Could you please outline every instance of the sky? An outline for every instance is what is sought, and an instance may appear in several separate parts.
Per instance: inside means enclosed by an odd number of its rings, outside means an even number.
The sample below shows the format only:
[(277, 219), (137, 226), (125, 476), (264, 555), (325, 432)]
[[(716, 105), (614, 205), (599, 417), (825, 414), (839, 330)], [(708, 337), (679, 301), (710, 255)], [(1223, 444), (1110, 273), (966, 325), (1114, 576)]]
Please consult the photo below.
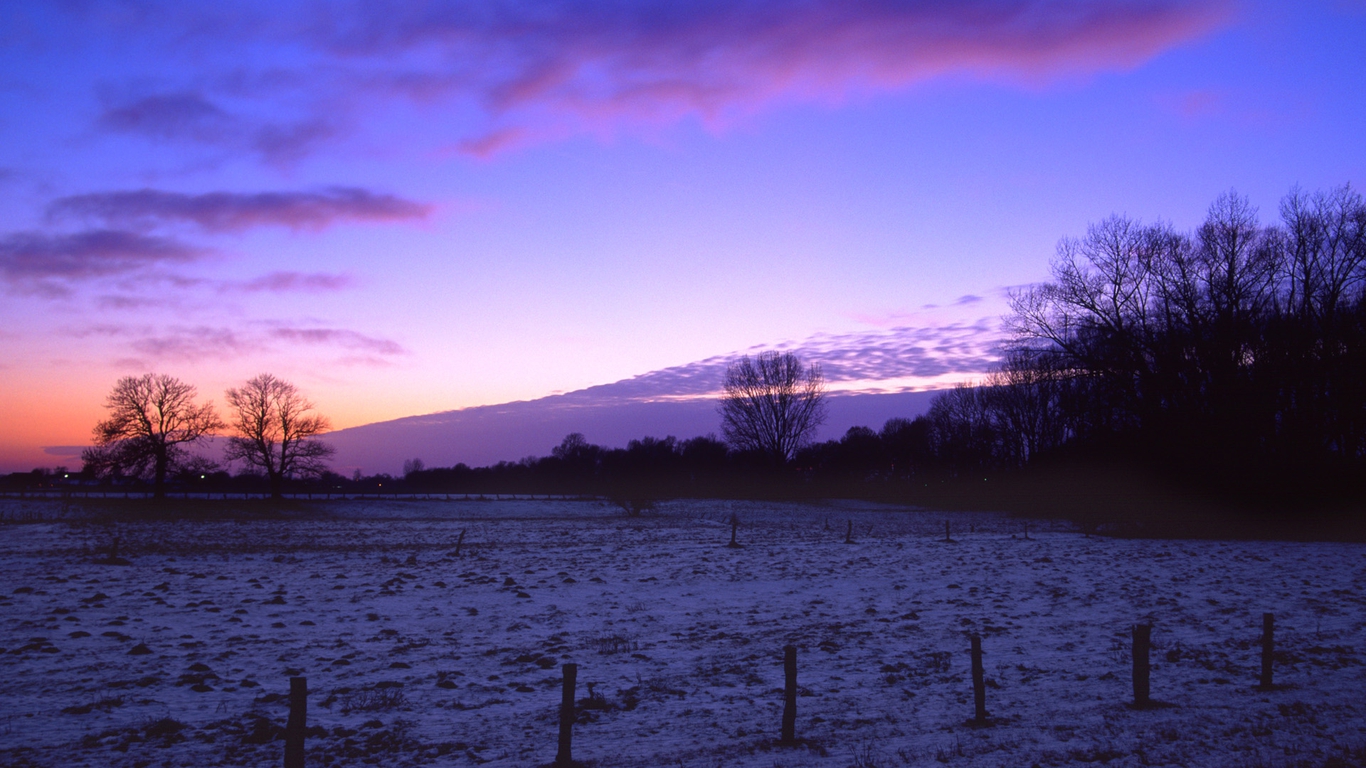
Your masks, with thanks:
[(298, 385), (337, 428), (621, 384), (642, 401), (714, 394), (726, 361), (763, 349), (793, 349), (822, 363), (833, 390), (903, 392), (978, 378), (993, 363), (1011, 290), (1046, 280), (1057, 241), (1113, 213), (1193, 228), (1220, 192), (1245, 194), (1273, 224), (1279, 199), (1296, 185), (1312, 191), (1366, 180), (1366, 1), (1305, 2), (752, 0), (529, 2), (184, 2), (15, 0), (0, 7), (0, 470), (49, 466), (88, 440), (119, 377), (163, 371), (196, 385), (204, 400), (267, 370)]

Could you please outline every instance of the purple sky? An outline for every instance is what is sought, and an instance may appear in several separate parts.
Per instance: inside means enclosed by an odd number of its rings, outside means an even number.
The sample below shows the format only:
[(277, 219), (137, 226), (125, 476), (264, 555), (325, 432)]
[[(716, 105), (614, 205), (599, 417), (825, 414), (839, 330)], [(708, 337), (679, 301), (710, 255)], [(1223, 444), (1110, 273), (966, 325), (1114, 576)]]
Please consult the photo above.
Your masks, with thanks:
[(819, 358), (837, 389), (898, 392), (972, 378), (990, 364), (1009, 287), (1045, 280), (1056, 240), (1114, 212), (1192, 227), (1218, 193), (1236, 188), (1274, 221), (1277, 202), (1295, 183), (1312, 190), (1361, 180), (1366, 162), (1366, 2), (1138, 2), (491, 2), (184, 3), (67, 0), (0, 5), (0, 470), (53, 464), (44, 447), (84, 444), (117, 377), (154, 370), (181, 376), (210, 398), (264, 370), (296, 382), (339, 427), (619, 384), (637, 400), (706, 396), (734, 354), (779, 346)]

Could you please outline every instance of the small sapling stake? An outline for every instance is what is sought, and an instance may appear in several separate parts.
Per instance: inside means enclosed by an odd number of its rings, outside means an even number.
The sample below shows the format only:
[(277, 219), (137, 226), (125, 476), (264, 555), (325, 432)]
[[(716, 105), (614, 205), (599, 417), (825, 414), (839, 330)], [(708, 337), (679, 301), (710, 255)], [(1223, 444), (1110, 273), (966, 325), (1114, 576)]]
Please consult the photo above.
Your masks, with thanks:
[(1146, 707), (1150, 702), (1150, 683), (1149, 679), (1150, 665), (1149, 657), (1151, 625), (1147, 624), (1139, 624), (1133, 626), (1133, 644), (1132, 653), (1134, 704), (1137, 707)]
[(307, 701), (307, 687), (306, 678), (298, 676), (290, 677), (289, 712), (286, 727), (285, 739), (284, 768), (304, 768), (305, 763), (304, 754)]
[(785, 691), (785, 700), (782, 719), (781, 744), (792, 744), (796, 742), (795, 727), (797, 696), (797, 652), (795, 646), (789, 645), (784, 647)]
[(985, 705), (985, 687), (984, 670), (982, 655), (981, 639), (980, 635), (975, 634), (970, 636), (971, 646), (971, 670), (974, 693), (974, 704), (975, 708), (974, 723), (985, 724), (988, 718)]
[(732, 529), (730, 541), (727, 546), (731, 548), (737, 548), (741, 547), (737, 540), (737, 534), (739, 522), (738, 515), (733, 513), (730, 520)]
[(945, 542), (951, 541), (950, 530), (950, 522), (947, 520), (945, 520), (944, 528), (945, 530)]
[(456, 545), (454, 552), (454, 557), (459, 557), (462, 544), (466, 533), (466, 529), (462, 529), (458, 537)]
[(577, 671), (577, 665), (573, 663), (567, 663), (562, 666), (563, 676), (562, 702), (560, 707), (559, 720), (558, 750), (555, 762), (555, 766), (566, 768), (573, 765), (572, 754), (572, 729), (575, 717), (575, 705), (574, 701)]
[(1263, 690), (1270, 690), (1273, 686), (1274, 629), (1274, 615), (1270, 613), (1263, 613), (1263, 629), (1260, 686)]
[(848, 523), (845, 542), (847, 544), (853, 544), (854, 542), (852, 538), (853, 524), (851, 519)]

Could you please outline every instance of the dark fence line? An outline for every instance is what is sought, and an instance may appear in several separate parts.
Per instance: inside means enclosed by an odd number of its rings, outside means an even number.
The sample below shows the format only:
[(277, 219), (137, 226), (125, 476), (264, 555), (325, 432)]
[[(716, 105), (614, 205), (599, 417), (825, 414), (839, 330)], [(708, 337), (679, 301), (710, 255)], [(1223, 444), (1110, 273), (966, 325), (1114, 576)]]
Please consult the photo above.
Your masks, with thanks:
[(985, 675), (982, 657), (983, 653), (980, 635), (974, 634), (970, 636), (971, 674), (974, 693), (974, 724), (982, 725), (988, 723), (988, 716), (985, 703)]
[(577, 664), (571, 663), (565, 663), (562, 668), (563, 677), (561, 706), (559, 712), (559, 723), (557, 751), (555, 765), (567, 767), (573, 765), (572, 754), (572, 731), (574, 722), (576, 718), (575, 703), (575, 693), (577, 673)]
[[(283, 493), (279, 498), (284, 500), (341, 501), (526, 501), (531, 500), (554, 501), (603, 501), (605, 497), (576, 494), (498, 494), (409, 492), (393, 493), (358, 492)], [(0, 491), (0, 499), (23, 500), (150, 500), (155, 498), (151, 491), (126, 490), (26, 490), (22, 491)], [(267, 492), (238, 492), (177, 491), (164, 493), (165, 500), (269, 500), (273, 497)]]
[[(557, 721), (557, 749), (553, 768), (570, 768), (577, 765), (572, 756), (573, 729), (578, 713), (578, 705), (575, 701), (578, 663), (564, 663), (562, 667), (562, 689)], [(306, 728), (307, 679), (295, 676), (289, 679), (289, 713), (285, 731), (284, 768), (304, 768), (304, 744)], [(1133, 700), (1131, 707), (1139, 710), (1165, 706), (1150, 697), (1150, 674), (1151, 624), (1137, 624), (1132, 627)], [(787, 645), (783, 647), (784, 697), (778, 741), (779, 746), (797, 746), (803, 743), (796, 732), (798, 659), (796, 646)], [(989, 718), (986, 707), (986, 688), (981, 635), (969, 635), (974, 714), (965, 724), (971, 727), (987, 727), (996, 724)], [(1274, 644), (1274, 616), (1264, 612), (1260, 679), (1255, 688), (1262, 691), (1281, 690), (1271, 684)]]
[(1150, 694), (1150, 652), (1151, 624), (1146, 624), (1134, 625), (1132, 632), (1132, 676), (1134, 696), (1134, 706), (1140, 708), (1151, 705)]
[(307, 696), (308, 692), (306, 678), (299, 676), (290, 677), (289, 712), (285, 733), (284, 768), (305, 768), (305, 736), (307, 716)]

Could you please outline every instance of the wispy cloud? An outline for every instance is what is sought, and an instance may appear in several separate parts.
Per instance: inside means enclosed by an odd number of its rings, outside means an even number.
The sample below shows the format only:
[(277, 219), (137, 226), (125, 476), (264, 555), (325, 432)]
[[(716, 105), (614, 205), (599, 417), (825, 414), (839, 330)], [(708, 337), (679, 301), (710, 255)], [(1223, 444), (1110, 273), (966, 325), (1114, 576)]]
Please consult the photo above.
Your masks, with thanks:
[(442, 62), (435, 70), (391, 69), (393, 92), (432, 100), (437, 93), (474, 95), (495, 123), (459, 144), (468, 152), (482, 155), (568, 130), (609, 131), (633, 124), (660, 125), (694, 117), (714, 125), (785, 102), (837, 103), (853, 96), (901, 90), (936, 77), (957, 73), (981, 79), (1036, 83), (1059, 77), (1132, 67), (1161, 52), (1216, 28), (1228, 15), (1228, 2), (1159, 0), (1075, 2), (964, 0), (959, 2), (911, 3), (882, 0), (755, 0), (751, 2), (629, 3), (602, 0), (572, 3), (366, 3), (356, 15), (328, 13), (318, 19), (315, 35), (327, 51), (351, 59)]
[(339, 127), (323, 115), (290, 121), (261, 121), (230, 112), (197, 91), (179, 91), (142, 96), (107, 104), (97, 120), (97, 126), (106, 131), (137, 134), (163, 141), (190, 141), (253, 153), (271, 165), (290, 166), (339, 132)]
[(228, 359), (237, 357), (258, 347), (232, 329), (199, 326), (184, 328), (172, 328), (162, 333), (133, 340), (130, 346), (138, 353), (156, 360), (175, 360), (190, 361)]
[[(317, 3), (287, 7), (238, 5), (230, 12), (197, 4), (141, 1), (133, 22), (69, 6), (106, 40), (117, 32), (164, 51), (185, 65), (182, 84), (110, 99), (97, 121), (99, 128), (166, 141), (191, 141), (254, 155), (283, 166), (344, 137), (389, 99), (452, 109), (436, 118), (449, 127), (448, 147), (479, 157), (577, 134), (601, 135), (651, 130), (693, 119), (716, 128), (787, 103), (828, 104), (896, 92), (945, 76), (1037, 86), (1057, 79), (1130, 68), (1219, 27), (1229, 19), (1234, 0), (972, 0), (913, 2), (894, 0), (700, 0), (676, 3), (610, 0), (373, 0), (363, 3)], [(251, 61), (213, 72), (185, 51), (197, 44), (252, 51)]]
[(247, 145), (268, 163), (279, 166), (289, 166), (310, 154), (320, 145), (340, 133), (341, 129), (327, 118), (319, 117), (286, 123), (268, 123), (253, 127), (244, 132)]
[(996, 320), (983, 320), (926, 327), (899, 327), (884, 331), (814, 337), (794, 349), (812, 362), (820, 364), (827, 378), (833, 382), (870, 382), (901, 379), (935, 378), (948, 374), (983, 373), (999, 359), (1000, 332)]
[[(327, 293), (349, 289), (355, 285), (355, 279), (349, 274), (318, 272), (276, 271), (253, 278), (241, 280), (224, 280), (192, 277), (165, 272), (120, 281), (114, 286), (125, 292), (98, 297), (101, 306), (114, 309), (135, 309), (156, 306), (167, 307), (170, 299), (198, 301), (203, 299), (203, 291), (216, 291), (219, 295), (269, 293)], [(169, 286), (173, 291), (160, 291), (157, 286)], [(153, 295), (142, 295), (149, 290)]]
[(355, 187), (330, 187), (313, 191), (268, 192), (247, 193), (217, 192), (190, 194), (149, 189), (81, 194), (55, 199), (47, 208), (48, 219), (83, 218), (124, 226), (145, 227), (163, 223), (186, 222), (210, 232), (235, 232), (262, 226), (280, 226), (295, 230), (319, 230), (344, 222), (385, 222), (423, 220), (433, 212), (434, 206), (393, 195)]
[(228, 290), (236, 290), (249, 293), (264, 292), (278, 293), (289, 292), (302, 292), (315, 293), (337, 291), (352, 287), (354, 280), (350, 275), (330, 273), (304, 273), (288, 271), (279, 271), (246, 281), (228, 286)]
[[(832, 390), (846, 384), (877, 388), (879, 381), (889, 384), (884, 389), (901, 390), (916, 381), (938, 381), (950, 376), (964, 378), (984, 374), (998, 359), (1001, 334), (994, 323), (985, 319), (974, 322), (947, 324), (929, 327), (901, 327), (857, 333), (821, 335), (799, 342), (746, 350), (743, 354), (755, 354), (769, 348), (796, 353), (805, 363), (819, 365)], [(740, 352), (650, 372), (626, 380), (569, 393), (568, 398), (644, 400), (709, 396), (720, 392), (726, 368), (740, 357)]]
[(387, 356), (404, 355), (407, 351), (395, 341), (368, 336), (351, 330), (323, 328), (276, 328), (269, 333), (274, 338), (307, 345), (334, 345), (367, 353)]
[(159, 298), (121, 294), (108, 294), (96, 297), (96, 306), (102, 310), (125, 311), (134, 311), (154, 308), (162, 306), (164, 301)]
[(282, 321), (272, 321), (237, 327), (198, 325), (150, 326), (143, 324), (102, 323), (71, 329), (67, 333), (74, 338), (100, 337), (119, 342), (138, 356), (123, 360), (141, 365), (170, 361), (230, 360), (247, 356), (310, 348), (337, 355), (335, 361), (344, 364), (390, 364), (394, 359), (407, 354), (407, 350), (398, 342), (349, 329), (324, 327), (319, 325), (299, 326)]
[(180, 92), (146, 96), (106, 107), (99, 118), (100, 125), (109, 130), (139, 133), (161, 139), (182, 139), (189, 138), (209, 142), (220, 142), (235, 132), (235, 120), (226, 112), (200, 94), (191, 92)]
[(0, 237), (0, 276), (13, 287), (58, 294), (68, 291), (71, 284), (96, 278), (124, 275), (162, 264), (190, 262), (207, 252), (173, 239), (111, 229), (92, 229), (68, 234), (54, 234), (38, 232), (22, 232)]

